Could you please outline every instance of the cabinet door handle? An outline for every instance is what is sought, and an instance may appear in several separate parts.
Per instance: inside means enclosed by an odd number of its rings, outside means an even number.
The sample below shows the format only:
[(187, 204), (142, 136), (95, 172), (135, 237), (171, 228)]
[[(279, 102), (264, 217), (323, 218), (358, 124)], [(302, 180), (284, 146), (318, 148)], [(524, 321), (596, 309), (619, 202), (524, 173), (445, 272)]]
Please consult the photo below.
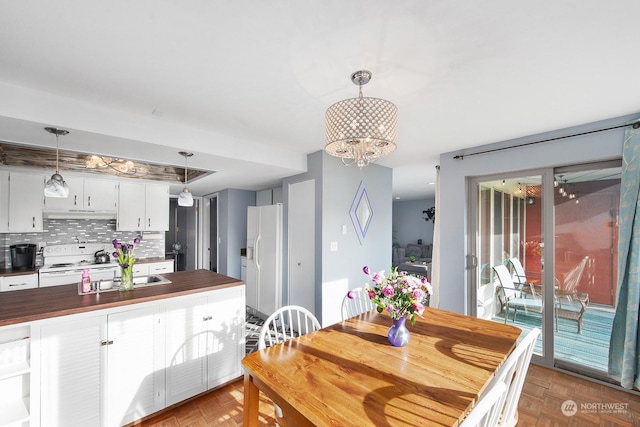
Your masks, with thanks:
[(151, 225), (151, 220), (152, 219), (148, 218), (148, 226), (150, 229)]
[(91, 206), (91, 196), (87, 196), (87, 206)]
[(138, 227), (140, 227), (141, 223), (141, 218), (138, 218)]
[(113, 340), (107, 340), (109, 341), (104, 340), (100, 342), (101, 346), (105, 346), (113, 344)]
[(207, 321), (212, 320), (212, 316), (205, 316), (204, 318), (203, 316), (203, 321)]
[(77, 206), (77, 195), (74, 195), (74, 206)]
[(35, 228), (36, 226), (35, 217), (36, 216), (32, 217), (32, 228)]

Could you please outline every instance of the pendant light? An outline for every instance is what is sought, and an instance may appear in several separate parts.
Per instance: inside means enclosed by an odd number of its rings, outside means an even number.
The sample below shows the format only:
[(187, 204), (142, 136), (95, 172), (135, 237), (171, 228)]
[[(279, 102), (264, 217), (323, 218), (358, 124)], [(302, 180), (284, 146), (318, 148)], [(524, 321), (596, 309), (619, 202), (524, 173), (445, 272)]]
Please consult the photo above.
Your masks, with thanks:
[(56, 137), (56, 171), (46, 183), (44, 189), (44, 197), (67, 198), (69, 195), (69, 188), (67, 184), (59, 173), (59, 152), (58, 137), (61, 135), (67, 135), (70, 131), (51, 127), (45, 127), (46, 131), (55, 135)]
[(184, 181), (185, 187), (179, 195), (178, 201), (178, 205), (181, 206), (189, 207), (193, 206), (193, 197), (186, 185), (187, 181), (187, 176), (188, 172), (187, 165), (187, 159), (193, 155), (193, 153), (182, 151), (178, 153), (184, 157), (185, 157), (185, 176)]

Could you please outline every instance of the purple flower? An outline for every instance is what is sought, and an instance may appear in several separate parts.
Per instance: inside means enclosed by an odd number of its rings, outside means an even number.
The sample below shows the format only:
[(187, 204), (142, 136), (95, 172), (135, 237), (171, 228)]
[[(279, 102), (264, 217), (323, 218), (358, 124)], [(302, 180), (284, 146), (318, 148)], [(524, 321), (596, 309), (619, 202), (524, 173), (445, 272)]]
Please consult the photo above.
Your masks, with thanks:
[(132, 250), (134, 249), (134, 245), (132, 244), (128, 244), (127, 247), (128, 250)]
[(364, 266), (362, 270), (363, 270), (364, 274), (365, 274), (369, 275), (370, 273), (369, 267), (368, 266)]
[(115, 241), (114, 246), (117, 249), (122, 249), (123, 246), (121, 242)]
[(119, 254), (117, 252), (113, 252), (112, 255), (114, 258), (118, 258)]
[(134, 239), (134, 244), (139, 244), (141, 242), (141, 238), (142, 237), (138, 236)]
[(354, 299), (354, 294), (352, 290), (349, 290), (347, 293), (347, 297), (350, 299)]
[(126, 268), (125, 269), (129, 267), (129, 264), (127, 263), (123, 263), (122, 266), (122, 268)]

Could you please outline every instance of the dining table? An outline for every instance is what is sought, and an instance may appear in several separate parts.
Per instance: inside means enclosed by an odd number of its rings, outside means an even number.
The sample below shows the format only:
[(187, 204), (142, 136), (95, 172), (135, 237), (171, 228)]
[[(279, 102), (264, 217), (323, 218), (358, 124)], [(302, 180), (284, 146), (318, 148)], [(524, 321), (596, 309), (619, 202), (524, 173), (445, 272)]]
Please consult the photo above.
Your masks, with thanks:
[(263, 393), (282, 409), (287, 424), (303, 426), (456, 426), (464, 419), (485, 389), (497, 370), (515, 347), (521, 332), (517, 327), (439, 309), (428, 307), (414, 325), (406, 321), (412, 337), (405, 347), (393, 347), (386, 336), (392, 321), (388, 314), (373, 310), (274, 346), (254, 352), (243, 358), (244, 380), (244, 427), (259, 426), (259, 394)]

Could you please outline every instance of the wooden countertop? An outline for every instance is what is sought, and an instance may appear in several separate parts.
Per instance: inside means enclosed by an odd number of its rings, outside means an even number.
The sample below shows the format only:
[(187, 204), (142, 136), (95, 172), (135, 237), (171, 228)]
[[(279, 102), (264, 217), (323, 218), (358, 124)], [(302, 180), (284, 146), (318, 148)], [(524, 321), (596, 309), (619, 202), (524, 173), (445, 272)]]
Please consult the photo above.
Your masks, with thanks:
[(191, 270), (162, 274), (166, 279), (171, 280), (171, 284), (149, 286), (126, 292), (115, 291), (103, 292), (99, 294), (79, 295), (77, 284), (56, 286), (0, 293), (0, 326), (3, 326), (67, 315), (157, 300), (203, 292), (217, 289), (243, 285), (242, 281), (207, 270)]
[(0, 277), (15, 276), (24, 275), (37, 274), (38, 272), (38, 268), (30, 269), (20, 269), (4, 268), (0, 268)]

